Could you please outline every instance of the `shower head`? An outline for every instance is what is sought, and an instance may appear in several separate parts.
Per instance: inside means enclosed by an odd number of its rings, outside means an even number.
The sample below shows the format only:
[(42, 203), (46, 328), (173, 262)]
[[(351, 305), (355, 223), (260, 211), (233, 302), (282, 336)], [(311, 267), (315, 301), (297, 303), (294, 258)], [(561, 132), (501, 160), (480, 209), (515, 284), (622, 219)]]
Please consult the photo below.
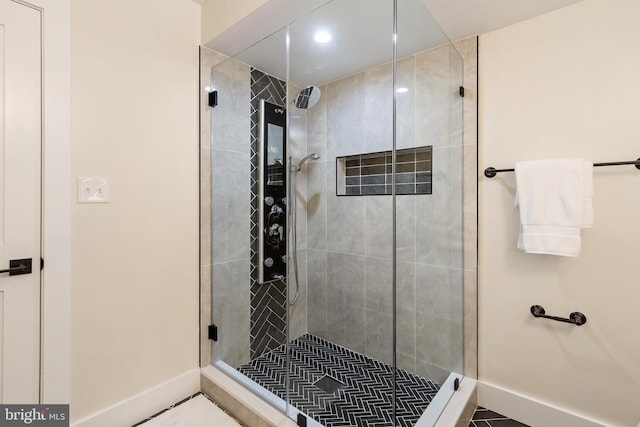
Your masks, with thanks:
[(310, 85), (299, 91), (294, 100), (294, 104), (297, 108), (302, 109), (307, 109), (313, 107), (319, 100), (321, 95), (321, 91), (318, 87)]
[(311, 153), (301, 159), (297, 164), (292, 167), (293, 171), (296, 172), (300, 171), (303, 165), (307, 160), (312, 159), (316, 160), (320, 158), (320, 155), (317, 153)]

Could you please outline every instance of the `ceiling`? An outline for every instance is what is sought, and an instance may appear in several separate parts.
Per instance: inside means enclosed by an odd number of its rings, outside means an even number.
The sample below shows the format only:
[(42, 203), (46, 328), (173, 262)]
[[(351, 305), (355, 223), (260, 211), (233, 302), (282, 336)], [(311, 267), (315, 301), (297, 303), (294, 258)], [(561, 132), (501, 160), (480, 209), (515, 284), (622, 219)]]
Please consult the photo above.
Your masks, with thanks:
[[(287, 80), (287, 28), (289, 36), (289, 80), (298, 86), (319, 85), (392, 61), (393, 1), (387, 0), (270, 0), (265, 5), (206, 44), (210, 48), (235, 58), (267, 73)], [(398, 0), (397, 40), (398, 58), (445, 44), (449, 40), (455, 40), (497, 29), (581, 1), (575, 0)], [(318, 44), (313, 39), (314, 32), (321, 29), (330, 32), (333, 40), (324, 44)]]

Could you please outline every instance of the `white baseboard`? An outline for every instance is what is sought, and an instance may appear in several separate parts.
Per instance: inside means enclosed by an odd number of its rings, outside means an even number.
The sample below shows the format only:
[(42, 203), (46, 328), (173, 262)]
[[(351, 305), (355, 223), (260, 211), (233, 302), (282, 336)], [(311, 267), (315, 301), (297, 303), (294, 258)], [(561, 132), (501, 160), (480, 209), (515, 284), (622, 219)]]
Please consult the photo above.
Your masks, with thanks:
[(590, 419), (583, 415), (571, 412), (553, 405), (500, 387), (486, 382), (478, 381), (477, 385), (478, 395), (478, 405), (482, 406), (534, 427), (603, 427), (608, 424)]
[(167, 408), (171, 405), (191, 395), (200, 391), (200, 368), (195, 368), (158, 385), (129, 398), (71, 424), (72, 427), (102, 427), (106, 426), (115, 427), (128, 427)]

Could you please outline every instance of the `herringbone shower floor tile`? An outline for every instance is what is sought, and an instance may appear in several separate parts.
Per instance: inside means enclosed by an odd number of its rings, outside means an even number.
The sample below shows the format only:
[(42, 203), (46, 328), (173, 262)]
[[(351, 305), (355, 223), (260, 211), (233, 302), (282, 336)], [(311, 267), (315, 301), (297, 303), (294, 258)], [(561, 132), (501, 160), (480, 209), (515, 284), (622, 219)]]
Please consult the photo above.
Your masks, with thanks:
[[(392, 425), (393, 370), (391, 366), (347, 349), (310, 334), (306, 334), (290, 343), (290, 401), (298, 409), (328, 427), (346, 426), (355, 427), (387, 427)], [(440, 388), (439, 384), (402, 370), (397, 370), (396, 385), (397, 406), (396, 411), (397, 425), (410, 427), (415, 424)], [(240, 372), (281, 398), (286, 399), (285, 378), (285, 347), (281, 346), (238, 368)], [(343, 384), (332, 393), (313, 384), (327, 376)], [(325, 380), (318, 385), (328, 383), (336, 385), (335, 381)]]

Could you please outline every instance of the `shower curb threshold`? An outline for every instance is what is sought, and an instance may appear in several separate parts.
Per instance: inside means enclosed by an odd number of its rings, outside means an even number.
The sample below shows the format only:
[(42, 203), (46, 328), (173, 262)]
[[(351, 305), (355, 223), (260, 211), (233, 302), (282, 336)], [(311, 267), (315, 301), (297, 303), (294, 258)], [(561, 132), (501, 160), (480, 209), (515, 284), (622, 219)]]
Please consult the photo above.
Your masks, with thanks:
[[(259, 427), (298, 427), (295, 422), (281, 411), (248, 389), (249, 385), (243, 385), (218, 366), (209, 365), (201, 369), (201, 391), (210, 397), (244, 426)], [(272, 396), (279, 400), (276, 396)]]
[(451, 397), (442, 411), (435, 424), (434, 427), (467, 427), (477, 406), (477, 380), (465, 376), (460, 383), (459, 388)]
[[(221, 407), (245, 426), (260, 427), (298, 427), (293, 420), (299, 411), (292, 406), (288, 407), (289, 417), (284, 414), (286, 403), (277, 396), (253, 381), (236, 372), (233, 368), (223, 362), (217, 362), (215, 366), (211, 365), (201, 369), (201, 388), (203, 392), (217, 402)], [(448, 400), (433, 406), (445, 405), (435, 424), (433, 414), (422, 417), (415, 427), (429, 426), (440, 427), (466, 427), (470, 421), (477, 404), (477, 381), (470, 378), (463, 378), (459, 388)], [(307, 420), (309, 427), (323, 427), (309, 416)], [(445, 383), (449, 383), (453, 375)]]

